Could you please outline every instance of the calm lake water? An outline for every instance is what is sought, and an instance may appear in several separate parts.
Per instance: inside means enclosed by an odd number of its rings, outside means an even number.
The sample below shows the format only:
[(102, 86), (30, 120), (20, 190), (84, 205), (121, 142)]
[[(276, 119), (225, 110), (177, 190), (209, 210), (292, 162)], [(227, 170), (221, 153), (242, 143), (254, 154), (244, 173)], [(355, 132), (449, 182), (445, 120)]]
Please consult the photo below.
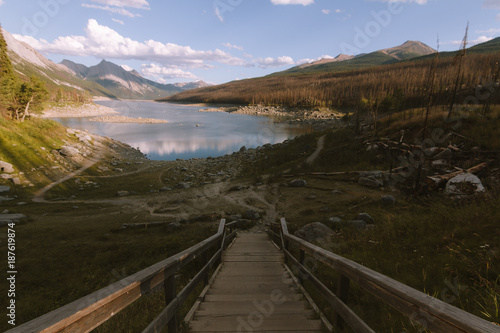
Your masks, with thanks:
[(268, 117), (232, 114), (221, 112), (199, 112), (201, 107), (197, 106), (139, 101), (100, 101), (96, 103), (106, 106), (112, 107), (122, 115), (135, 118), (151, 118), (168, 120), (163, 124), (131, 124), (91, 122), (88, 118), (54, 118), (59, 122), (68, 127), (83, 130), (87, 130), (91, 133), (112, 138), (139, 149), (151, 159), (156, 160), (174, 160), (178, 158), (183, 159), (213, 157), (220, 156), (238, 151), (241, 147), (254, 148), (268, 143), (275, 144), (312, 131), (309, 126), (278, 123), (276, 119)]

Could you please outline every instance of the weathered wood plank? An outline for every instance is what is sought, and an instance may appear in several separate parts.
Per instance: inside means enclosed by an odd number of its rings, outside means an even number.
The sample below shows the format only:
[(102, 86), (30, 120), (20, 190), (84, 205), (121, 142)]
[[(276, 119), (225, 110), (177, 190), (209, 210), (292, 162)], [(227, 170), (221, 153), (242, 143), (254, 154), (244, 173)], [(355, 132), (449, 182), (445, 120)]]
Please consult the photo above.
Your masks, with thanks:
[(451, 332), (484, 333), (500, 333), (500, 327), (489, 322), (428, 295), (352, 261), (318, 247), (288, 233), (285, 219), (281, 219), (282, 227), (285, 240), (298, 244), (300, 248), (319, 261), (324, 263), (356, 283), (413, 320), (434, 332), (440, 332), (447, 333)]
[(181, 252), (143, 270), (111, 285), (73, 302), (29, 322), (7, 331), (9, 333), (42, 332), (48, 333), (63, 332), (88, 332), (97, 327), (136, 300), (162, 284), (164, 280), (198, 256), (222, 240), (226, 220), (222, 219), (217, 233), (203, 241)]

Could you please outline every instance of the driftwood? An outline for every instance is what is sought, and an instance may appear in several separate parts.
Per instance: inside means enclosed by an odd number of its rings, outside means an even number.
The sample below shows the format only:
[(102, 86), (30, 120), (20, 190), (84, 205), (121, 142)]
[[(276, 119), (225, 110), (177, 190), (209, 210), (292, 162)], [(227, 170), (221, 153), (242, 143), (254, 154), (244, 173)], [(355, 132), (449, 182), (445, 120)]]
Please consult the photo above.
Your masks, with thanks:
[(466, 170), (462, 170), (443, 175), (438, 175), (427, 177), (426, 182), (429, 186), (434, 187), (439, 187), (446, 183), (449, 180), (463, 173), (468, 173), (475, 174), (480, 172), (484, 170), (488, 165), (487, 161), (477, 165)]

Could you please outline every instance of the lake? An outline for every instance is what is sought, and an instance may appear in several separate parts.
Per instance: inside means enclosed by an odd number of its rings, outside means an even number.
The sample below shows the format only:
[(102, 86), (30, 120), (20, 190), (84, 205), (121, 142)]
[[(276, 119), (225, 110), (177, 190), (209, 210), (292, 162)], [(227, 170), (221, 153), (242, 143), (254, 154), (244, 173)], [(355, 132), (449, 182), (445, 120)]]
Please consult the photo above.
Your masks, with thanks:
[(122, 115), (135, 118), (150, 118), (167, 120), (169, 123), (155, 124), (110, 123), (91, 122), (88, 118), (53, 118), (67, 127), (88, 131), (93, 134), (109, 137), (139, 149), (151, 159), (156, 160), (167, 160), (214, 157), (220, 156), (238, 151), (241, 147), (254, 148), (269, 143), (278, 143), (312, 131), (311, 126), (284, 123), (280, 123), (278, 119), (269, 117), (233, 114), (222, 112), (199, 112), (200, 106), (142, 101), (98, 101), (97, 104), (112, 107)]

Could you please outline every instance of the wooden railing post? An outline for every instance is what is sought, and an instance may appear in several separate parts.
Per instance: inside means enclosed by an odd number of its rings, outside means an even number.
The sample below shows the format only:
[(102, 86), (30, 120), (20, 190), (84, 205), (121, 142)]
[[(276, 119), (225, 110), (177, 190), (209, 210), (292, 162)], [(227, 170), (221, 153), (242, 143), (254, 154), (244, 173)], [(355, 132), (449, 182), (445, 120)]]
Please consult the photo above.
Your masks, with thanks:
[[(349, 278), (348, 278), (341, 274), (339, 278), (338, 284), (337, 287), (337, 295), (341, 301), (345, 304), (347, 303), (349, 287), (350, 282)], [(344, 325), (344, 320), (341, 315), (337, 313), (336, 318), (336, 324), (337, 328), (342, 329)]]
[[(307, 272), (303, 272), (301, 267), (297, 267), (298, 273), (297, 277), (300, 284), (303, 284), (303, 275), (307, 274), (305, 273)], [(304, 266), (305, 256), (305, 252), (303, 249), (299, 249), (299, 261), (300, 265)]]
[[(165, 296), (166, 304), (167, 306), (173, 301), (176, 296), (176, 289), (175, 274), (171, 274), (164, 282)], [(168, 323), (168, 332), (171, 333), (177, 333), (177, 322), (176, 315), (174, 315)]]

